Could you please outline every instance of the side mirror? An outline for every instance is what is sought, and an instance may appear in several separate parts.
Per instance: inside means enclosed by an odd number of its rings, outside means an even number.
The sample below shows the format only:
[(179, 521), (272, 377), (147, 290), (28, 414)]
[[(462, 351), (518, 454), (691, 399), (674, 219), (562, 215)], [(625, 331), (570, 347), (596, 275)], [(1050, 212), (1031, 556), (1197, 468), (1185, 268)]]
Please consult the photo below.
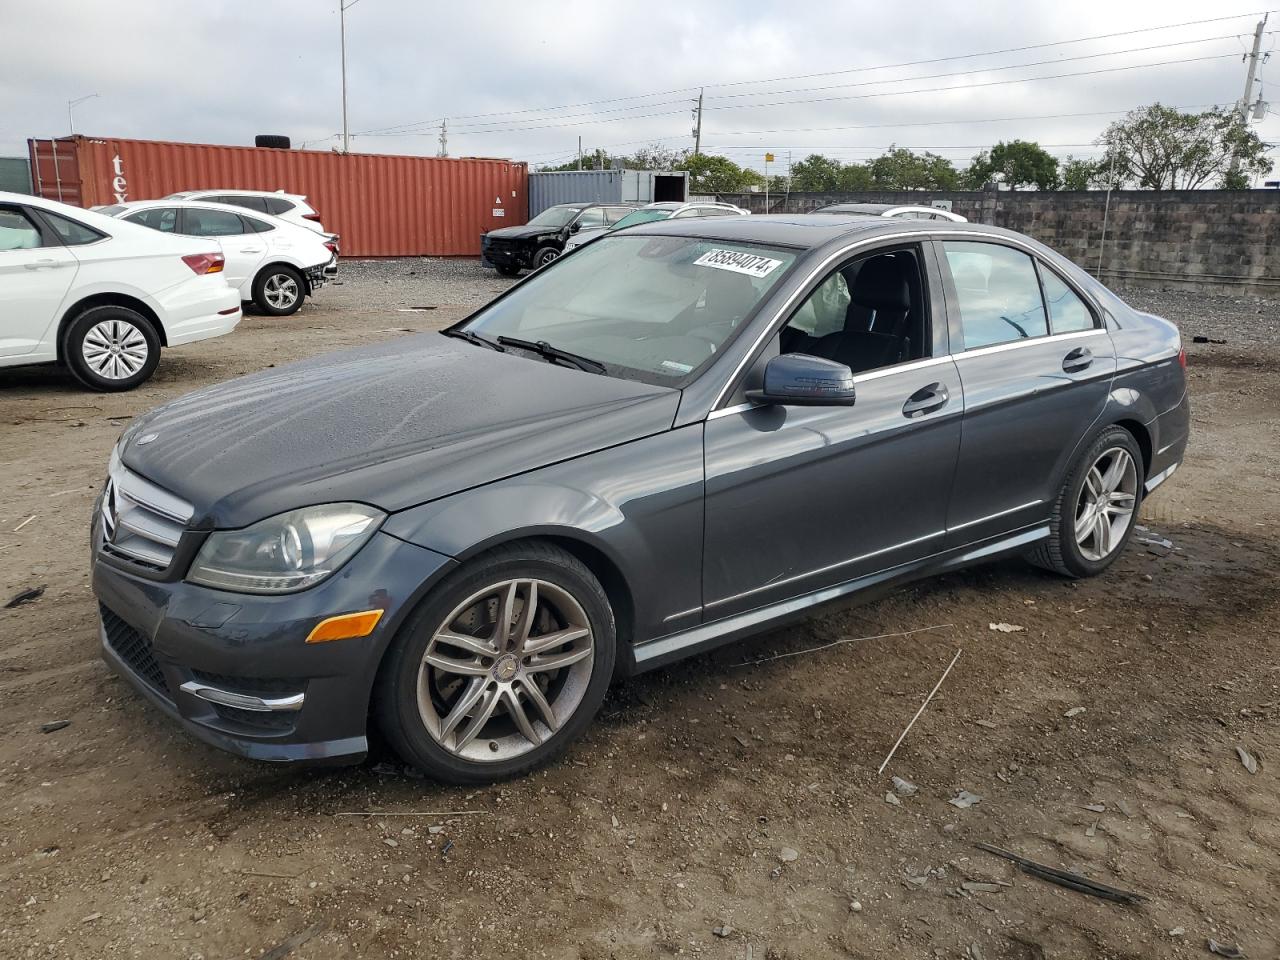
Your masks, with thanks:
[(780, 354), (769, 361), (765, 367), (763, 389), (746, 391), (747, 400), (755, 404), (772, 404), (818, 406), (837, 405), (849, 406), (855, 403), (855, 386), (851, 369), (844, 364), (804, 354)]
[(578, 233), (582, 229), (582, 225), (581, 221), (575, 221), (570, 228), (570, 233)]

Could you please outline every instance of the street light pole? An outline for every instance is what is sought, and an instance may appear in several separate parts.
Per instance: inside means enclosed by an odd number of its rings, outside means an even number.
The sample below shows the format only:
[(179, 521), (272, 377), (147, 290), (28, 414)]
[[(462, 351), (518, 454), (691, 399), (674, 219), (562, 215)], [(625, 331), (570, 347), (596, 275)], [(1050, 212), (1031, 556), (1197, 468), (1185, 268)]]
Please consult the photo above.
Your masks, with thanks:
[(339, 0), (340, 25), (341, 65), (343, 136), (343, 153), (349, 152), (349, 137), (347, 101), (345, 34), (345, 11), (360, 1), (358, 0)]
[(75, 134), (73, 109), (75, 105), (99, 96), (99, 94), (95, 93), (71, 100), (67, 102), (68, 109), (69, 131), (71, 135)]

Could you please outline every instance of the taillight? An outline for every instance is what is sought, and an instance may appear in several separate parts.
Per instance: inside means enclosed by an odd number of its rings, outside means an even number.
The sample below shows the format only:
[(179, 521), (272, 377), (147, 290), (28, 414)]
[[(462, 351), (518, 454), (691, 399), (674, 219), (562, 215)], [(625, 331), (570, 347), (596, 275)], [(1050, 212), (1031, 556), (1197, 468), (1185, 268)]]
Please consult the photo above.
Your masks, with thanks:
[(182, 260), (198, 275), (204, 275), (222, 272), (225, 264), (225, 259), (222, 253), (201, 253), (182, 256)]
[(1178, 360), (1181, 367), (1185, 370), (1187, 367), (1187, 357), (1185, 347), (1182, 347), (1179, 353)]
[(321, 216), (317, 213), (313, 212), (311, 213), (307, 213), (302, 215), (304, 219), (317, 222), (321, 222)]
[(324, 245), (335, 257), (338, 253), (338, 246), (336, 242), (332, 241), (325, 241)]

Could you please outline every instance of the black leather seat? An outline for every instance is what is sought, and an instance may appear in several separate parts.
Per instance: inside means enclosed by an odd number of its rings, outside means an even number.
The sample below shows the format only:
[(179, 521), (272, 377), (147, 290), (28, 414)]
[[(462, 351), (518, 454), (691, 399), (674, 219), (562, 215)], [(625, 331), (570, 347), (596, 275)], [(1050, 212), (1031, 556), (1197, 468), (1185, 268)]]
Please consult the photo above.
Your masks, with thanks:
[(911, 310), (910, 275), (913, 265), (908, 256), (883, 255), (871, 258), (862, 264), (850, 292), (850, 301), (844, 331), (822, 337), (809, 349), (812, 354), (847, 365), (855, 372), (871, 370), (900, 362), (910, 356), (910, 340), (904, 333), (907, 317)]

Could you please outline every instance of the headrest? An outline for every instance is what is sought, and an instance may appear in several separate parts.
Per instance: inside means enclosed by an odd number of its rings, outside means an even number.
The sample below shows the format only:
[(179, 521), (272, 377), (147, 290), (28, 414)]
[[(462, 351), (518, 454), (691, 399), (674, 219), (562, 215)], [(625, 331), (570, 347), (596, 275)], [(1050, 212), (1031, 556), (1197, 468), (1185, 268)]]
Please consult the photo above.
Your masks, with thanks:
[(907, 260), (890, 255), (875, 256), (863, 263), (857, 275), (850, 295), (852, 302), (878, 311), (885, 310), (906, 311), (910, 309), (910, 293), (907, 275)]

